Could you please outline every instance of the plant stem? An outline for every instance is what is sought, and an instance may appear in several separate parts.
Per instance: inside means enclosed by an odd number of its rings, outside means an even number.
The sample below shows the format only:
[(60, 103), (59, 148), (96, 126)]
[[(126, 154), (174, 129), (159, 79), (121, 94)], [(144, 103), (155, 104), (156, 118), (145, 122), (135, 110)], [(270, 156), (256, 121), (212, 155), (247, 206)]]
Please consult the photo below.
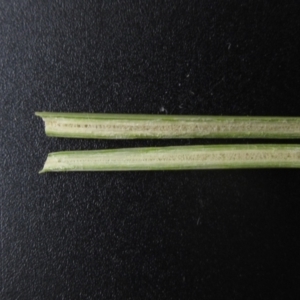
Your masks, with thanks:
[(300, 168), (300, 145), (215, 145), (213, 146), (184, 146), (141, 148), (133, 148), (109, 150), (73, 151), (58, 152), (50, 153), (47, 159), (44, 167), (41, 173), (48, 172), (81, 171), (118, 171), (141, 170), (172, 170), (195, 169), (229, 169), (252, 168)]
[(44, 112), (37, 112), (36, 115), (42, 117), (45, 123), (45, 131), (48, 136), (76, 138), (120, 139), (174, 138), (271, 138), (275, 139), (279, 138), (284, 139), (300, 138), (300, 117), (245, 117), (223, 116), (187, 116), (153, 115), (107, 114), (81, 113), (66, 113)]

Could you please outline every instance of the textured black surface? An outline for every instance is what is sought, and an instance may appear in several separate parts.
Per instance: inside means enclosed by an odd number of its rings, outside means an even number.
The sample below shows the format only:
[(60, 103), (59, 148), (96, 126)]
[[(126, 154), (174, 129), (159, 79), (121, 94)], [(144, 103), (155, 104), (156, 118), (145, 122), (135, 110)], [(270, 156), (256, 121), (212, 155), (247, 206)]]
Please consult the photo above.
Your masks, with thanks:
[(0, 5), (0, 43), (1, 191), (1, 250), (0, 255), (1, 299), (296, 299), (299, 294), (299, 230), (300, 170), (191, 171), (180, 172), (75, 173), (38, 175), (48, 152), (67, 149), (94, 149), (160, 145), (221, 143), (217, 140), (141, 141), (108, 141), (53, 139), (45, 137), (41, 120), (33, 116), (35, 111), (85, 111), (90, 112), (237, 115), (300, 115), (299, 94), (300, 90), (299, 59), (299, 1), (217, 1), (211, 0), (189, 1), (31, 1), (1, 0)]

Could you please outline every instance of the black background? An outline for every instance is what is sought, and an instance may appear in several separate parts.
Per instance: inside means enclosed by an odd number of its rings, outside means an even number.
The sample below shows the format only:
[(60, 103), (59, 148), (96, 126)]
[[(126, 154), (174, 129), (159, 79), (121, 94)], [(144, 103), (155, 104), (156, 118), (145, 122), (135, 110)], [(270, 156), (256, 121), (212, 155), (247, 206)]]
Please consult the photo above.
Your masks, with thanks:
[(299, 294), (299, 232), (300, 170), (236, 170), (218, 171), (59, 173), (38, 175), (48, 152), (71, 149), (95, 149), (160, 145), (257, 142), (263, 141), (174, 140), (116, 141), (47, 138), (44, 134), (42, 121), (34, 116), (34, 111), (50, 111), (169, 114), (300, 116), (299, 94), (300, 90), (299, 55), (299, 1), (243, 1), (183, 0), (157, 1), (30, 1), (0, 0), (0, 38), (1, 196), (1, 299), (296, 299)]

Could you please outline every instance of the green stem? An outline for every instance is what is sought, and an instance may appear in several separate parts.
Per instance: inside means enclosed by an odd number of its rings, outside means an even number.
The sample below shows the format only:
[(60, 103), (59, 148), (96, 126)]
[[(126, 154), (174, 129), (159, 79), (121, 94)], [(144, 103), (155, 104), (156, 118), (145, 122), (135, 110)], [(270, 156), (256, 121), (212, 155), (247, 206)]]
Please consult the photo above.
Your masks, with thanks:
[(141, 115), (119, 114), (71, 113), (37, 112), (36, 115), (42, 117), (45, 123), (45, 131), (48, 136), (78, 138), (121, 139), (171, 138), (275, 138), (289, 139), (294, 138), (300, 138), (300, 117), (245, 117), (223, 116), (183, 116), (161, 115)]
[(195, 169), (228, 169), (251, 168), (300, 168), (300, 145), (217, 145), (215, 146), (183, 146), (144, 148), (136, 148), (109, 150), (75, 151), (70, 151), (50, 153), (47, 159), (44, 167), (41, 173), (48, 172), (81, 171), (118, 171), (141, 170), (172, 170)]

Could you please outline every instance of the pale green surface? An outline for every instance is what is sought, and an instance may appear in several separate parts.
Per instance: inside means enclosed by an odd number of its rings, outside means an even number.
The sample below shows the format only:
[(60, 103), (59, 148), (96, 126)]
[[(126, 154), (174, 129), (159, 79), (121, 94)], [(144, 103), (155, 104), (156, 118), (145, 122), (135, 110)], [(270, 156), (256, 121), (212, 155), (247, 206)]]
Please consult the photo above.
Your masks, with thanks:
[(50, 153), (45, 164), (44, 168), (40, 173), (49, 172), (82, 171), (118, 171), (141, 170), (173, 170), (196, 169), (230, 169), (253, 168), (300, 168), (300, 145), (218, 145), (216, 146), (187, 146), (140, 148), (132, 148), (109, 150), (71, 151), (58, 152)]
[(185, 116), (163, 115), (113, 114), (74, 113), (37, 112), (36, 115), (42, 117), (45, 122), (46, 134), (50, 136), (60, 137), (79, 138), (118, 139), (134, 139), (157, 138), (280, 138), (285, 139), (296, 138), (300, 138), (300, 118), (294, 117), (246, 117), (224, 116)]

